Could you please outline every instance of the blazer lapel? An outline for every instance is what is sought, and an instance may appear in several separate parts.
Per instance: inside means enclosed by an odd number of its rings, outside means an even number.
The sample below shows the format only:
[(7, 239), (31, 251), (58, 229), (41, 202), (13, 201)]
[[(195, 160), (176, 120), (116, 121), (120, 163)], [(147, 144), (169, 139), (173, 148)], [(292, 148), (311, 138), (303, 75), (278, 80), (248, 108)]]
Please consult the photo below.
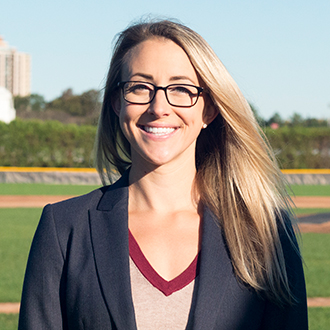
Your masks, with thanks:
[(191, 308), (186, 330), (195, 330), (214, 329), (214, 325), (219, 314), (222, 303), (226, 297), (226, 292), (230, 281), (233, 277), (233, 272), (231, 262), (228, 255), (220, 227), (214, 217), (210, 210), (206, 208), (204, 214), (202, 228), (202, 240), (199, 264), (199, 274), (196, 279)]
[[(117, 329), (136, 330), (134, 308), (132, 300), (129, 265), (128, 226), (128, 173), (107, 190), (101, 200), (97, 210), (90, 210), (91, 235), (97, 272), (106, 303)], [(206, 208), (204, 214), (202, 225), (202, 241), (199, 262), (199, 273), (196, 279), (191, 308), (186, 330), (194, 330), (213, 329), (223, 301), (227, 298), (226, 292), (230, 281), (234, 275), (221, 230), (211, 211)]]
[(103, 196), (98, 206), (97, 210), (90, 210), (90, 221), (92, 242), (96, 266), (100, 284), (109, 312), (112, 317), (117, 329), (136, 330), (136, 324), (131, 292), (129, 264), (128, 227), (128, 180), (126, 175), (112, 186), (110, 186)]

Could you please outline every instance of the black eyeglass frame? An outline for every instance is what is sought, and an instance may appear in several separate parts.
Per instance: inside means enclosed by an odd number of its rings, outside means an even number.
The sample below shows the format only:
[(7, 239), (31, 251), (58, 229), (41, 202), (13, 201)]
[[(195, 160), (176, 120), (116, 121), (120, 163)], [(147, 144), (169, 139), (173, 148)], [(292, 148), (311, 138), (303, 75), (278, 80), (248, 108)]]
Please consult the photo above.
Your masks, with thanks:
[[(155, 97), (158, 90), (163, 90), (167, 101), (171, 106), (183, 108), (189, 108), (194, 106), (197, 102), (201, 93), (204, 91), (204, 88), (202, 87), (189, 84), (171, 84), (167, 86), (163, 87), (164, 86), (157, 86), (149, 82), (141, 81), (123, 81), (117, 83), (117, 88), (121, 89), (123, 93), (123, 97), (125, 101), (131, 104), (144, 105), (152, 103)], [(124, 87), (126, 83), (141, 83), (151, 85), (154, 87), (154, 94), (152, 98), (147, 102), (139, 103), (141, 102), (132, 102), (127, 100), (124, 95)], [(169, 100), (167, 93), (167, 89), (173, 86), (188, 86), (193, 87), (197, 89), (197, 94), (195, 102), (192, 105), (186, 106), (172, 104)]]

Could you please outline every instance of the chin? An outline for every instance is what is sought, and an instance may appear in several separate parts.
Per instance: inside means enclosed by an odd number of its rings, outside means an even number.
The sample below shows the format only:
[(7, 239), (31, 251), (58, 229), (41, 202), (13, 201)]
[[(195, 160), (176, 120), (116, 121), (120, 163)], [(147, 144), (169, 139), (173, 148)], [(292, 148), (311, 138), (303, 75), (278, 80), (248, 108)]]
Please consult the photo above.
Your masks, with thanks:
[(155, 157), (147, 159), (146, 159), (150, 164), (155, 166), (158, 167), (169, 164), (171, 163), (172, 159), (162, 158), (153, 158)]
[(149, 166), (147, 165), (149, 164), (154, 167), (158, 167), (172, 163), (176, 157), (173, 157), (169, 155), (159, 155), (150, 153), (142, 155), (144, 154), (138, 155), (140, 156), (136, 158), (132, 161), (138, 164), (141, 164), (145, 163), (145, 166)]

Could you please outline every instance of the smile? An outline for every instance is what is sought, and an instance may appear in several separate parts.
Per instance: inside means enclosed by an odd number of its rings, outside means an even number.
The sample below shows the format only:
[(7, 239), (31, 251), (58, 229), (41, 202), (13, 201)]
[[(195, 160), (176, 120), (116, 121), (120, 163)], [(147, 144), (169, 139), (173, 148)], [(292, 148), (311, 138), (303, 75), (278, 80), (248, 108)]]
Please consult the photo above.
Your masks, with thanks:
[(141, 127), (145, 132), (157, 135), (166, 135), (171, 133), (175, 131), (176, 128), (170, 127), (157, 127), (145, 126), (141, 126)]

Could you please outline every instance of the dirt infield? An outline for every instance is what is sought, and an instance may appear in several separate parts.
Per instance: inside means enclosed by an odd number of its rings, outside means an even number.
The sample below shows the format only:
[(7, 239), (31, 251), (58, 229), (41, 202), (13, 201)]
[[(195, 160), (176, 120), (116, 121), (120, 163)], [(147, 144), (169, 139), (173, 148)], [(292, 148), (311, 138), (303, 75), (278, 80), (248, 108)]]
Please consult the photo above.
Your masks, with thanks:
[(301, 196), (297, 197), (292, 197), (292, 200), (294, 204), (297, 208), (330, 208), (330, 197), (325, 196), (314, 196), (312, 197)]
[(19, 207), (26, 208), (43, 207), (46, 205), (50, 203), (55, 203), (69, 198), (74, 196), (64, 196), (44, 195), (1, 195), (0, 198), (0, 207), (3, 208), (14, 208)]
[(298, 224), (298, 226), (301, 232), (304, 233), (312, 232), (313, 233), (330, 233), (330, 221), (325, 223), (320, 224), (306, 223), (302, 223)]
[(20, 305), (20, 303), (0, 303), (0, 313), (5, 314), (12, 314), (19, 313)]

